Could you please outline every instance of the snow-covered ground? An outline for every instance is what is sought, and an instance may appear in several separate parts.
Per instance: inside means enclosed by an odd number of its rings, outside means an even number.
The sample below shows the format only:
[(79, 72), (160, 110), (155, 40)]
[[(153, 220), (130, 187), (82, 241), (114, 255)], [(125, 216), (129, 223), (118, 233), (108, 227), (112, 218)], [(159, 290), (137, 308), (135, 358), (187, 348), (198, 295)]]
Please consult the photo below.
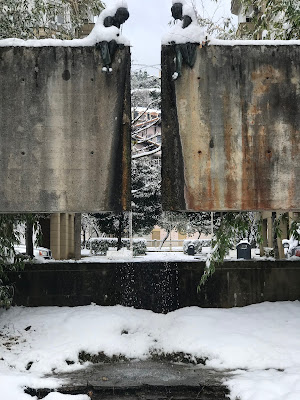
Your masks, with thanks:
[[(226, 383), (231, 391), (231, 399), (252, 400), (300, 400), (300, 302), (267, 303), (232, 309), (203, 309), (195, 307), (186, 308), (164, 315), (144, 310), (137, 310), (120, 306), (110, 307), (91, 306), (71, 308), (45, 307), (33, 308), (16, 307), (6, 311), (0, 310), (0, 399), (11, 400), (32, 400), (33, 398), (23, 392), (25, 386), (36, 388), (43, 387), (57, 387), (60, 382), (42, 377), (47, 374), (54, 370), (58, 373), (84, 368), (78, 359), (79, 352), (84, 351), (93, 354), (104, 352), (107, 356), (120, 355), (136, 359), (147, 359), (154, 353), (172, 353), (183, 352), (199, 358), (207, 358), (207, 367), (223, 370), (234, 371)], [(45, 400), (88, 400), (87, 396), (68, 396), (52, 393)], [(66, 360), (75, 362), (69, 366)]]
[[(132, 257), (132, 259), (127, 259), (123, 261), (130, 262), (156, 262), (189, 261), (195, 261), (193, 256), (185, 255), (182, 250), (180, 251), (163, 251), (149, 252), (145, 255), (137, 256)], [(94, 255), (90, 254), (89, 250), (82, 250), (82, 258), (80, 262), (116, 262), (116, 260), (110, 261), (106, 256)], [(119, 261), (122, 261), (121, 255)]]
[[(163, 249), (163, 251), (147, 251), (147, 254), (142, 256), (135, 256), (130, 259), (126, 258), (125, 262), (171, 262), (188, 261), (192, 262), (196, 260), (206, 261), (207, 257), (208, 248), (205, 248), (203, 252), (195, 257), (184, 254), (182, 248), (176, 247), (178, 248), (172, 248), (173, 251), (164, 251), (167, 249)], [(98, 262), (116, 262), (116, 260), (110, 260), (105, 256), (95, 255), (91, 255), (90, 250), (84, 248), (81, 253), (82, 259), (78, 262), (87, 262), (91, 263)], [(268, 259), (265, 257), (259, 257), (259, 249), (251, 249), (252, 259), (259, 260), (263, 260)], [(237, 250), (230, 250), (228, 256), (224, 259), (229, 260), (237, 260)], [(63, 262), (76, 262), (73, 260), (64, 260)], [(122, 261), (121, 255), (118, 261)], [(272, 258), (268, 258), (270, 260), (275, 260)]]

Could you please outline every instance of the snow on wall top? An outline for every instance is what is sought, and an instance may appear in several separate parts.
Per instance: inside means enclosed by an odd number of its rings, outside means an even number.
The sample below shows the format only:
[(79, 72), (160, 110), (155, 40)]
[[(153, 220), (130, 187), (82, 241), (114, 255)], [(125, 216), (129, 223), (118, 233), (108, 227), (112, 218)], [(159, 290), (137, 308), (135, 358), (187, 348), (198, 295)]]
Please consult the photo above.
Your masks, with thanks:
[(120, 29), (114, 26), (108, 27), (104, 27), (104, 19), (109, 16), (114, 16), (118, 8), (121, 7), (128, 9), (127, 0), (113, 0), (110, 5), (101, 12), (97, 21), (93, 29), (89, 35), (82, 39), (63, 40), (59, 39), (34, 39), (24, 40), (16, 38), (0, 39), (0, 47), (70, 47), (92, 46), (102, 41), (107, 41), (116, 40), (117, 43), (129, 46), (130, 44), (129, 40), (120, 34)]
[(212, 39), (208, 42), (209, 45), (213, 45), (234, 46), (265, 46), (296, 45), (300, 45), (300, 40), (226, 40)]
[(211, 46), (275, 46), (300, 45), (300, 40), (222, 40), (211, 38), (207, 36), (206, 32), (199, 27), (197, 28), (192, 25), (187, 28), (183, 29), (178, 26), (176, 26), (177, 29), (172, 28), (162, 39), (162, 44), (167, 45), (187, 43), (201, 43), (205, 42)]
[(191, 25), (184, 29), (181, 27), (181, 23), (176, 25), (170, 29), (168, 33), (163, 36), (162, 41), (163, 45), (177, 44), (192, 43), (201, 43), (207, 39), (207, 35), (204, 29), (199, 26), (193, 22)]

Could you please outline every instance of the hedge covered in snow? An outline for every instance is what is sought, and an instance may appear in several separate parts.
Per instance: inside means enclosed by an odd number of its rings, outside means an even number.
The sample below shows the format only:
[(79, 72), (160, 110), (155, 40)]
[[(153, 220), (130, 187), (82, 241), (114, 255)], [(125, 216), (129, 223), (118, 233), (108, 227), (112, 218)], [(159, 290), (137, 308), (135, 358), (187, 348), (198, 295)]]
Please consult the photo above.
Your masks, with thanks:
[[(109, 248), (117, 248), (117, 242), (118, 242), (117, 238), (108, 238), (94, 238), (90, 239), (90, 243), (89, 243), (92, 254), (106, 255)], [(141, 238), (133, 239), (133, 256), (141, 255), (145, 255), (147, 249), (146, 240)], [(122, 240), (122, 247), (127, 247), (125, 248), (130, 249), (130, 239), (124, 238)]]
[(189, 245), (194, 245), (195, 249), (195, 254), (200, 253), (201, 253), (202, 249), (202, 247), (209, 247), (211, 244), (211, 240), (209, 239), (185, 239), (183, 245), (183, 250), (184, 254), (187, 254)]

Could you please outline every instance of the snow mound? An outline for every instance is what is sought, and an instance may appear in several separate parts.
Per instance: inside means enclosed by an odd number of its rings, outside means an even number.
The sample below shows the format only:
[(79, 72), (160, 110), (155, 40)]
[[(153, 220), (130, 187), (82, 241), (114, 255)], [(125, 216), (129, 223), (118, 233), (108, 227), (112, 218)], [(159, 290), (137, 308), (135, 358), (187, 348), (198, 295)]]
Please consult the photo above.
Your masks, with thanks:
[[(184, 28), (182, 26), (182, 22), (177, 23), (163, 36), (162, 41), (163, 45), (177, 44), (192, 43), (201, 43), (207, 40), (207, 33), (204, 28), (201, 28), (198, 23), (194, 9), (190, 6), (186, 4), (186, 2), (181, 0), (180, 2), (183, 4), (183, 16), (188, 16), (191, 18), (192, 22), (188, 27)], [(173, 4), (177, 3), (180, 1), (173, 0)]]
[(165, 45), (175, 44), (194, 43), (201, 43), (207, 41), (207, 32), (202, 28), (195, 22), (192, 22), (191, 25), (184, 29), (181, 26), (181, 24), (174, 25), (167, 34), (164, 35), (162, 39), (162, 44)]

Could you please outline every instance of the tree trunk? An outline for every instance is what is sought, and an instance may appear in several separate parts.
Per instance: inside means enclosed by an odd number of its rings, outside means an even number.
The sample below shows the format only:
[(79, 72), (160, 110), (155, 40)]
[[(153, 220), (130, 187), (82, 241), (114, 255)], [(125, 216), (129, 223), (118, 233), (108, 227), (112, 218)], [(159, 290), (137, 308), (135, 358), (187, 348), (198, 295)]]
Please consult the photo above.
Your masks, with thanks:
[(86, 249), (86, 230), (82, 230), (83, 240), (83, 242)]
[(26, 224), (25, 234), (26, 250), (26, 255), (33, 258), (34, 254), (33, 253), (33, 224), (31, 221), (27, 221)]
[(273, 241), (274, 257), (277, 261), (279, 258), (279, 252), (277, 238), (278, 234), (277, 236), (276, 221), (276, 212), (272, 212), (272, 219), (273, 237)]
[(162, 242), (160, 246), (159, 250), (161, 250), (164, 244), (168, 238), (170, 234), (171, 230), (169, 229), (168, 228), (167, 233)]
[(117, 240), (117, 250), (119, 251), (122, 247), (122, 236), (124, 224), (124, 215), (125, 214), (121, 213), (119, 215), (119, 225), (117, 235), (118, 242)]

